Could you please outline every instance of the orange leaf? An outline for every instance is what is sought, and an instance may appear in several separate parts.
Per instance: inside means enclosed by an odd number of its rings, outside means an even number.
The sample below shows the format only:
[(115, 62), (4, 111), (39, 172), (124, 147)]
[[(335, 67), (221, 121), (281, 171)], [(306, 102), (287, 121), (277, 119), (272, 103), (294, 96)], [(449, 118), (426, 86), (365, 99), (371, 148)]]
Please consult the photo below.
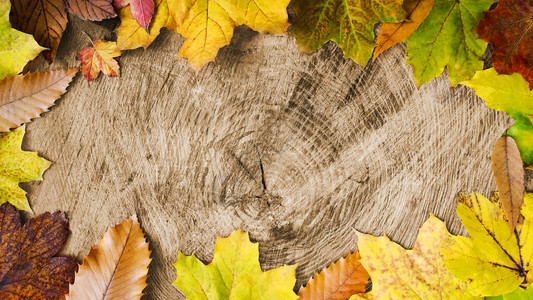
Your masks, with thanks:
[(85, 258), (76, 275), (74, 284), (70, 286), (70, 293), (66, 299), (141, 299), (143, 289), (147, 286), (146, 281), (149, 265), (151, 260), (149, 247), (136, 216), (132, 216), (113, 228), (110, 228), (101, 240), (98, 246), (93, 246), (90, 252)]
[(496, 142), (492, 156), (492, 167), (496, 181), (500, 196), (500, 201), (512, 231), (516, 226), (520, 215), (520, 211), (523, 201), (523, 196), (525, 191), (524, 184), (524, 174), (523, 165), (518, 147), (513, 138), (509, 136), (503, 136)]
[(433, 6), (435, 0), (405, 0), (403, 5), (404, 10), (408, 13), (407, 17), (409, 21), (405, 21), (400, 23), (384, 23), (380, 29), (373, 55), (373, 60), (377, 58), (378, 55), (400, 42), (411, 35), (427, 17)]
[(6, 131), (18, 127), (34, 118), (38, 118), (40, 114), (48, 110), (54, 103), (65, 91), (72, 79), (78, 71), (78, 68), (50, 71), (44, 72), (44, 71), (27, 74), (23, 76), (18, 75), (7, 77), (0, 81), (0, 131)]
[(88, 47), (81, 50), (78, 55), (82, 65), (81, 69), (83, 74), (87, 81), (90, 81), (98, 77), (101, 72), (109, 76), (119, 76), (120, 72), (118, 63), (114, 58), (121, 55), (121, 51), (117, 50), (116, 42), (105, 42), (98, 39), (94, 44), (94, 48)]
[(307, 284), (305, 287), (300, 288), (298, 294), (301, 299), (347, 299), (351, 296), (357, 293), (362, 293), (366, 291), (366, 286), (369, 282), (369, 275), (360, 262), (360, 256), (358, 250), (339, 260), (315, 275)]

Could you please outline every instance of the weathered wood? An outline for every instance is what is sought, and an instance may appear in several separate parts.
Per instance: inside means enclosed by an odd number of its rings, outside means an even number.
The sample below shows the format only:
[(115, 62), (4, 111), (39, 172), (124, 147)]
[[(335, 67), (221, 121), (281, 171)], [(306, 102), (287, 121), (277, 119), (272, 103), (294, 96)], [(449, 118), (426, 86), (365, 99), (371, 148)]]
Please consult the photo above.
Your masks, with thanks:
[[(418, 229), (431, 212), (447, 221), (452, 232), (462, 232), (454, 210), (456, 192), (476, 191), (486, 194), (495, 189), (490, 166), (490, 154), (497, 139), (512, 122), (505, 114), (486, 109), (484, 103), (464, 86), (452, 91), (447, 80), (437, 78), (417, 91), (410, 68), (405, 65), (404, 46), (396, 46), (365, 68), (345, 60), (337, 46), (331, 43), (312, 55), (301, 54), (292, 38), (259, 34), (245, 28), (238, 28), (232, 44), (221, 51), (215, 61), (196, 74), (183, 60), (174, 60), (183, 38), (165, 31), (149, 49), (126, 52), (120, 59), (122, 77), (116, 78), (101, 77), (90, 84), (78, 76), (65, 97), (48, 113), (28, 126), (24, 148), (38, 151), (54, 163), (44, 176), (44, 181), (27, 185), (32, 209), (38, 214), (45, 211), (62, 210), (67, 213), (73, 233), (64, 250), (66, 254), (83, 257), (109, 227), (136, 213), (150, 240), (153, 256), (147, 292), (148, 299), (177, 299), (181, 295), (171, 283), (175, 277), (173, 266), (179, 249), (207, 261), (211, 260), (216, 236), (225, 236), (238, 227), (248, 231), (253, 240), (260, 242), (261, 262), (265, 269), (298, 262), (298, 284), (304, 283), (314, 272), (356, 248), (355, 230), (376, 234), (385, 234), (406, 246), (412, 245)], [(76, 52), (89, 44), (82, 30), (95, 38), (112, 37), (108, 28), (74, 19), (62, 42), (54, 67), (76, 66)]]

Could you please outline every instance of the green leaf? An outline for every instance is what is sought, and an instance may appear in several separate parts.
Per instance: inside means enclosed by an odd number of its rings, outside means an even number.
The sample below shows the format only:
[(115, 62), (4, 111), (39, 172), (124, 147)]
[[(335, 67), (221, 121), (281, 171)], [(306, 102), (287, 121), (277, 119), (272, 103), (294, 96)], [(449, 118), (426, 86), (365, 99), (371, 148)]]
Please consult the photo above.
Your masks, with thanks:
[(177, 278), (173, 283), (183, 292), (188, 299), (299, 299), (293, 290), (295, 282), (295, 272), (296, 266), (283, 266), (263, 273), (259, 264), (259, 255), (258, 244), (251, 243), (247, 233), (237, 229), (228, 238), (217, 238), (213, 261), (206, 266), (193, 255), (186, 256), (179, 252), (177, 261), (174, 265), (177, 271)]
[(455, 87), (459, 82), (470, 79), (478, 69), (479, 71), (484, 67), (481, 58), (485, 51), (488, 43), (479, 39), (474, 30), (478, 23), (483, 17), (483, 13), (488, 10), (494, 0), (436, 0), (433, 8), (428, 16), (415, 32), (406, 40), (408, 56), (407, 63), (413, 67), (415, 82), (419, 86), (440, 75), (446, 65), (451, 83)]
[(27, 62), (33, 59), (42, 51), (46, 49), (38, 45), (32, 36), (21, 32), (12, 28), (9, 19), (9, 13), (11, 5), (9, 0), (0, 0), (0, 80), (6, 76), (16, 74), (22, 71)]
[(533, 288), (524, 289), (519, 287), (517, 289), (510, 293), (498, 296), (490, 297), (486, 297), (487, 300), (533, 300)]
[(472, 79), (461, 83), (473, 89), (480, 98), (484, 99), (488, 107), (500, 111), (506, 112), (509, 116), (515, 120), (514, 125), (507, 130), (507, 134), (515, 140), (519, 148), (522, 159), (527, 165), (533, 164), (533, 123), (529, 116), (533, 115), (533, 91), (529, 89), (529, 84), (520, 74), (516, 73), (509, 75), (498, 75), (494, 68), (478, 71)]
[(317, 50), (330, 40), (336, 42), (344, 52), (345, 57), (352, 58), (357, 64), (366, 65), (371, 56), (374, 46), (374, 25), (379, 22), (402, 22), (407, 15), (402, 6), (403, 0), (356, 0), (352, 1), (332, 0), (292, 0), (291, 5), (296, 13), (296, 17), (291, 35), (296, 37), (297, 43), (301, 50), (308, 52)]
[(26, 192), (17, 185), (21, 182), (26, 182), (34, 180), (41, 180), (43, 172), (50, 166), (50, 162), (45, 159), (38, 156), (36, 152), (30, 152), (22, 151), (20, 147), (25, 133), (25, 128), (21, 127), (10, 132), (0, 133), (0, 204), (7, 201), (16, 207), (17, 209), (31, 211), (28, 202), (25, 196)]

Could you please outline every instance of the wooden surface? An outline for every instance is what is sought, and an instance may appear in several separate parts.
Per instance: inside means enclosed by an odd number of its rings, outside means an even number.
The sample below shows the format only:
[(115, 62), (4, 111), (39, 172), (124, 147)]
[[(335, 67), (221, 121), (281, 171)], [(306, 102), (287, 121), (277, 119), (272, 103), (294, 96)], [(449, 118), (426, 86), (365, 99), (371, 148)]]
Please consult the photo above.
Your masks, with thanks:
[[(377, 235), (386, 234), (405, 246), (411, 246), (421, 225), (432, 212), (447, 221), (452, 233), (462, 233), (455, 211), (455, 194), (460, 191), (477, 191), (487, 195), (495, 188), (490, 166), (491, 150), (498, 137), (512, 122), (505, 114), (486, 109), (484, 103), (464, 86), (452, 91), (447, 79), (437, 78), (417, 91), (410, 68), (405, 65), (404, 45), (395, 46), (365, 68), (343, 58), (342, 53), (334, 43), (310, 55), (301, 54), (292, 38), (259, 34), (241, 26), (237, 30), (231, 45), (221, 50), (215, 61), (197, 73), (191, 70), (185, 61), (174, 59), (183, 38), (165, 30), (149, 49), (126, 52), (120, 59), (121, 78), (102, 77), (88, 84), (79, 74), (65, 96), (50, 112), (27, 126), (24, 148), (37, 151), (54, 163), (44, 176), (44, 181), (25, 185), (34, 213), (63, 209), (70, 221), (72, 234), (63, 252), (81, 258), (97, 243), (107, 228), (136, 213), (149, 239), (153, 257), (145, 299), (183, 299), (182, 295), (171, 283), (175, 278), (174, 264), (179, 249), (207, 261), (211, 260), (216, 236), (226, 236), (236, 227), (248, 231), (253, 240), (260, 242), (261, 262), (265, 270), (285, 264), (297, 264), (298, 285), (305, 283), (311, 274), (357, 248), (355, 230)], [(113, 37), (111, 23), (90, 23), (72, 19), (52, 68), (77, 66), (76, 53), (89, 43), (82, 30), (95, 39)]]

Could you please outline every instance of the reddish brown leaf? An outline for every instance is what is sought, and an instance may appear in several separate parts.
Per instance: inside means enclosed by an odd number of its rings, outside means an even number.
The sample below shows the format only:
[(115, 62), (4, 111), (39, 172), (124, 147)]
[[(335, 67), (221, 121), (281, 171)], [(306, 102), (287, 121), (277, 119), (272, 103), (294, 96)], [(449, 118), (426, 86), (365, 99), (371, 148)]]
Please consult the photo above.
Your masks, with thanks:
[(76, 275), (75, 283), (70, 288), (70, 293), (66, 299), (103, 299), (141, 299), (143, 289), (147, 286), (146, 282), (149, 265), (151, 261), (149, 247), (136, 216), (133, 216), (116, 226), (109, 229), (101, 240), (98, 246), (94, 246), (85, 258)]
[(518, 147), (513, 138), (509, 136), (503, 136), (496, 142), (492, 156), (492, 167), (499, 192), (499, 198), (508, 221), (512, 230), (516, 227), (522, 204), (525, 190), (524, 185), (524, 174), (523, 165)]
[(67, 0), (67, 3), (69, 11), (84, 20), (88, 20), (99, 21), (108, 18), (115, 17), (116, 15), (112, 4), (114, 0)]
[(369, 282), (369, 275), (360, 262), (360, 256), (358, 250), (339, 260), (315, 275), (307, 284), (305, 287), (300, 288), (298, 294), (301, 299), (348, 299), (353, 295), (358, 293), (362, 293), (366, 291), (366, 286)]
[(154, 0), (130, 0), (130, 8), (132, 17), (136, 20), (141, 27), (148, 31), (148, 27), (155, 10)]
[(0, 299), (47, 299), (59, 297), (68, 293), (68, 285), (74, 281), (74, 274), (77, 269), (77, 264), (72, 258), (62, 257), (54, 257), (65, 242), (70, 233), (68, 222), (62, 212), (45, 213), (30, 220), (21, 228), (19, 213), (10, 203), (4, 203), (0, 207)]
[(476, 30), (481, 39), (491, 43), (494, 47), (494, 53), (492, 59), (495, 69), (501, 74), (511, 74), (518, 71), (530, 84), (530, 88), (533, 89), (533, 0), (500, 0), (495, 10), (485, 13), (485, 17), (478, 25)]
[(36, 41), (43, 47), (49, 48), (50, 50), (43, 52), (44, 56), (50, 60), (54, 58), (61, 38), (68, 22), (66, 8), (65, 0), (11, 0), (12, 6), (10, 17), (11, 25), (16, 29), (33, 35)]
[(78, 71), (78, 68), (50, 71), (41, 71), (20, 76), (21, 75), (10, 76), (0, 80), (0, 131), (4, 132), (14, 128), (18, 127), (34, 118), (38, 118), (40, 114), (48, 110), (63, 93), (65, 93), (68, 86), (72, 79)]

